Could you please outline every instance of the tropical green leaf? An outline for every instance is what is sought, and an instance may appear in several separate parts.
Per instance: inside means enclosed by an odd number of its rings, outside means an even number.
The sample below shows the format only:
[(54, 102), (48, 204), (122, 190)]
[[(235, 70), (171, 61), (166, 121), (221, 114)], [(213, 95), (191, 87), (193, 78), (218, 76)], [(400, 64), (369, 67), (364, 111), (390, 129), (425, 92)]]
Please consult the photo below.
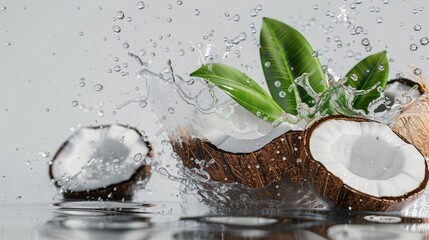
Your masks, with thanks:
[(377, 88), (380, 87), (384, 90), (387, 82), (389, 69), (389, 65), (386, 50), (378, 53), (371, 55), (367, 57), (354, 66), (346, 75), (347, 79), (346, 85), (350, 86), (358, 91), (369, 91), (362, 95), (356, 96), (353, 102), (353, 107), (356, 109), (361, 109), (368, 113), (368, 105), (374, 100), (380, 97), (380, 93)]
[(272, 19), (264, 18), (260, 36), (260, 44), (261, 42), (260, 55), (263, 69), (268, 87), (273, 98), (282, 108), (286, 112), (295, 115), (297, 114), (297, 103), (299, 99), (311, 106), (315, 103), (309, 92), (302, 87), (298, 86), (295, 88), (291, 87), (295, 80), (305, 73), (308, 73), (308, 82), (312, 89), (316, 93), (321, 93), (328, 87), (319, 60), (313, 56), (313, 50), (305, 38), (295, 29), (279, 21)]
[(207, 80), (225, 92), (239, 104), (254, 114), (262, 118), (266, 117), (268, 121), (273, 122), (281, 117), (283, 110), (256, 82), (240, 71), (225, 65), (217, 63), (212, 63), (203, 66), (191, 74), (191, 76), (203, 78)]

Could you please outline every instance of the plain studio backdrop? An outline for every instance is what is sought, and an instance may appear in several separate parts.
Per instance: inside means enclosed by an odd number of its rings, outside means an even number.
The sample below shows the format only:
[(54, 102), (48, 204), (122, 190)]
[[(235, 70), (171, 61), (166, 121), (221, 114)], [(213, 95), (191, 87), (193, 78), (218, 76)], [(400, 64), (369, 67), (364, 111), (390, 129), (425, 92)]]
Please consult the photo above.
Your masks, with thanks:
[[(425, 77), (428, 71), (429, 46), (420, 45), (420, 39), (429, 36), (429, 1), (371, 0), (356, 1), (346, 0), (319, 1), (251, 0), (144, 0), (144, 9), (139, 1), (67, 1), (47, 0), (41, 1), (1, 0), (0, 8), (0, 203), (50, 203), (57, 192), (50, 182), (48, 175), (48, 163), (62, 143), (80, 126), (120, 123), (128, 124), (146, 132), (160, 157), (158, 169), (162, 167), (174, 174), (178, 171), (175, 160), (170, 158), (171, 148), (162, 141), (167, 139), (155, 117), (150, 104), (142, 107), (137, 101), (118, 109), (118, 105), (126, 101), (145, 94), (145, 84), (135, 76), (141, 68), (135, 60), (128, 56), (129, 51), (140, 56), (156, 72), (162, 72), (169, 58), (177, 74), (185, 78), (199, 66), (199, 51), (205, 55), (208, 45), (215, 60), (232, 65), (261, 82), (263, 77), (257, 44), (263, 17), (275, 18), (295, 27), (304, 35), (318, 52), (321, 63), (329, 66), (338, 76), (342, 76), (361, 59), (376, 52), (387, 50), (390, 61), (390, 79), (399, 73), (412, 78), (411, 66), (421, 68)], [(136, 200), (154, 200), (180, 201), (180, 183), (155, 172), (146, 189), (138, 192)], [(226, 55), (225, 38), (230, 40), (245, 35)], [(372, 50), (367, 52), (361, 42), (366, 37), (370, 42)], [(358, 34), (355, 30), (360, 25), (364, 30)], [(419, 47), (414, 51), (410, 50), (412, 43)]]

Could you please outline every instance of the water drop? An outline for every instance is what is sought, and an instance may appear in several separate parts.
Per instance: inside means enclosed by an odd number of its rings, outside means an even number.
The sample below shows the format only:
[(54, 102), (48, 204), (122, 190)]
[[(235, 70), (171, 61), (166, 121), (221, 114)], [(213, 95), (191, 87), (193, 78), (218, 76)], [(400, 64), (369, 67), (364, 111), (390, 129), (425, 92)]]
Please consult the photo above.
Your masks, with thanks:
[(416, 31), (420, 31), (422, 28), (420, 24), (416, 24), (414, 27), (415, 32)]
[(364, 1), (362, 0), (355, 0), (355, 1), (356, 4), (360, 4)]
[(413, 71), (414, 75), (418, 76), (422, 75), (422, 70), (419, 68), (415, 68)]
[(93, 88), (94, 88), (95, 91), (99, 91), (103, 90), (103, 86), (100, 84), (95, 84)]
[(385, 4), (389, 4), (390, 0), (383, 0), (384, 5)]
[(368, 38), (364, 38), (361, 40), (361, 44), (364, 46), (368, 46), (370, 43), (369, 39)]
[(168, 113), (173, 114), (175, 112), (174, 108), (170, 107), (168, 109)]
[(419, 47), (415, 44), (411, 44), (410, 46), (410, 50), (412, 51), (416, 51), (418, 48)]
[(145, 108), (147, 105), (147, 101), (145, 100), (141, 100), (143, 101), (140, 101), (139, 105), (141, 108)]
[(351, 77), (351, 78), (353, 81), (357, 81), (358, 80), (358, 76), (356, 74), (352, 74)]
[(238, 14), (234, 14), (232, 18), (234, 20), (232, 21), (238, 22), (240, 20), (240, 16)]
[(356, 34), (360, 34), (363, 30), (363, 27), (362, 26), (358, 26), (357, 28), (356, 26), (355, 32)]
[(43, 157), (41, 158), (46, 158), (50, 157), (50, 152), (46, 151), (41, 151), (40, 153), (39, 151), (39, 156)]
[(255, 8), (251, 8), (253, 9), (250, 9), (249, 14), (251, 17), (256, 17), (258, 14), (258, 12)]
[(71, 104), (73, 108), (74, 107), (77, 107), (79, 103), (78, 102), (77, 100), (73, 100)]
[(287, 94), (283, 91), (280, 91), (279, 93), (279, 97), (284, 98), (286, 95)]
[(114, 71), (118, 72), (122, 69), (121, 68), (119, 65), (115, 65), (113, 69), (114, 69)]
[(376, 22), (380, 24), (381, 22), (382, 24), (383, 20), (381, 17), (377, 17), (376, 20)]
[(380, 64), (378, 67), (378, 70), (383, 71), (384, 71), (385, 68), (384, 65)]
[(104, 111), (103, 110), (99, 110), (98, 113), (99, 116), (102, 117), (104, 116)]
[(124, 48), (127, 49), (129, 48), (129, 44), (126, 42), (124, 42), (123, 45)]
[(79, 31), (78, 34), (79, 36), (83, 36), (83, 32), (81, 31)]
[(137, 162), (141, 161), (143, 157), (144, 156), (140, 153), (138, 153), (134, 155), (134, 161)]
[(127, 17), (127, 21), (130, 22), (132, 21), (132, 18), (131, 17)]
[(112, 27), (114, 32), (116, 33), (120, 33), (121, 31), (121, 27), (117, 25), (116, 25)]
[(13, 44), (10, 42), (6, 42), (5, 45), (7, 46), (11, 46)]
[(413, 14), (418, 15), (419, 14), (417, 9), (413, 9), (412, 13), (413, 11)]
[(394, 75), (398, 78), (401, 78), (405, 75), (401, 72), (398, 72)]
[(313, 6), (313, 10), (318, 10), (319, 8), (318, 4), (314, 4)]
[(145, 3), (143, 1), (139, 1), (138, 3), (137, 1), (137, 8), (140, 9), (140, 10), (145, 8)]
[(6, 6), (2, 6), (0, 9), (3, 11), (4, 11), (8, 8)]
[(194, 12), (195, 17), (196, 16), (200, 15), (200, 10), (199, 9), (195, 9)]
[(261, 112), (259, 111), (257, 111), (256, 114), (256, 116), (260, 117), (261, 116)]
[(429, 44), (429, 39), (426, 37), (424, 37), (420, 39), (420, 43), (423, 45), (425, 45)]
[(172, 18), (168, 18), (167, 21), (168, 23), (172, 22)]
[(317, 51), (313, 51), (312, 54), (312, 56), (316, 58), (317, 56), (318, 58), (319, 53)]
[(85, 87), (86, 83), (84, 82), (80, 82), (79, 85), (81, 87)]
[(372, 45), (367, 45), (366, 47), (365, 45), (365, 49), (368, 53), (369, 52), (372, 50)]
[(259, 3), (256, 7), (257, 12), (258, 11), (261, 11), (262, 9), (262, 5), (260, 4)]
[(281, 86), (281, 82), (279, 81), (275, 81), (274, 83), (275, 87), (280, 87)]
[(185, 54), (185, 53), (184, 49), (179, 49), (178, 53), (180, 57), (181, 56), (184, 56)]
[(184, 3), (180, 0), (178, 0), (177, 3), (177, 5), (182, 5)]
[(270, 67), (271, 63), (268, 61), (267, 60), (264, 64), (265, 67), (268, 68)]
[(119, 11), (117, 12), (116, 13), (116, 18), (121, 20), (124, 19), (125, 16), (123, 11)]

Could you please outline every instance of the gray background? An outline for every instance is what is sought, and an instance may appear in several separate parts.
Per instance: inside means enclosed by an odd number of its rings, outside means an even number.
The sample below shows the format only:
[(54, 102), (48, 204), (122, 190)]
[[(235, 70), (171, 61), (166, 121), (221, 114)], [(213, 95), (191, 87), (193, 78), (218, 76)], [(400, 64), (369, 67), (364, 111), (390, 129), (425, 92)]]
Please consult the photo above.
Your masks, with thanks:
[[(145, 0), (145, 8), (141, 10), (136, 7), (137, 1), (72, 1), (42, 0), (38, 1), (2, 0), (0, 6), (7, 8), (0, 11), (0, 187), (0, 203), (50, 203), (57, 191), (49, 182), (47, 163), (64, 140), (72, 133), (69, 129), (81, 126), (104, 124), (116, 122), (127, 123), (147, 132), (160, 156), (160, 165), (173, 173), (177, 172), (175, 161), (169, 158), (170, 148), (162, 144), (165, 134), (154, 137), (160, 126), (149, 106), (142, 108), (136, 102), (116, 110), (116, 105), (144, 93), (144, 83), (134, 75), (141, 67), (127, 55), (129, 50), (141, 56), (144, 61), (148, 61), (152, 70), (159, 73), (166, 65), (167, 59), (171, 59), (177, 74), (185, 77), (199, 66), (198, 53), (189, 49), (200, 42), (204, 47), (208, 44), (214, 44), (212, 54), (219, 57), (214, 61), (221, 61), (234, 66), (246, 72), (255, 79), (263, 80), (258, 53), (257, 42), (261, 21), (264, 16), (275, 18), (298, 28), (320, 54), (321, 64), (326, 64), (341, 76), (358, 61), (355, 54), (359, 53), (364, 57), (368, 55), (361, 43), (364, 36), (370, 40), (373, 53), (387, 49), (389, 58), (393, 60), (390, 64), (390, 77), (394, 77), (398, 71), (410, 76), (412, 72), (407, 65), (420, 67), (426, 74), (429, 46), (419, 46), (418, 51), (410, 51), (409, 46), (429, 34), (428, 14), (429, 1), (393, 0), (386, 4), (383, 0), (364, 1), (353, 9), (349, 8), (355, 1), (335, 0), (331, 1), (239, 0), (186, 0), (180, 5), (174, 0)], [(138, 193), (137, 200), (181, 200), (179, 193), (179, 184), (156, 172), (145, 190)], [(343, 6), (346, 10), (353, 25), (363, 27), (367, 34), (351, 35), (352, 28), (337, 20)], [(237, 36), (244, 31), (248, 38), (233, 48), (227, 58), (222, 58), (225, 52), (224, 37), (231, 39)], [(263, 7), (256, 17), (251, 17), (249, 11), (260, 3)], [(108, 72), (116, 65), (120, 65), (126, 76), (121, 76), (120, 72)], [(125, 19), (113, 21), (117, 11), (125, 12)], [(122, 28), (121, 34), (115, 34), (112, 28), (115, 24)], [(99, 92), (94, 90), (94, 84), (103, 84), (103, 89)], [(257, 34), (251, 34), (250, 23), (255, 23)], [(227, 16), (240, 15), (240, 21), (230, 20)], [(49, 151), (50, 157), (44, 158), (39, 153)], [(421, 31), (414, 31), (415, 23), (422, 26)], [(71, 106), (74, 99), (80, 103), (78, 107)], [(380, 8), (380, 12), (370, 11), (371, 7)], [(375, 21), (379, 16), (383, 19), (382, 24)], [(128, 50), (122, 46), (126, 41), (129, 45)], [(327, 16), (327, 11), (333, 12), (333, 17)], [(98, 114), (100, 109), (104, 111), (104, 117)], [(195, 16), (195, 9), (201, 13)], [(86, 82), (82, 88), (80, 82)], [(314, 10), (315, 3), (319, 9)], [(184, 55), (179, 54), (184, 49)]]

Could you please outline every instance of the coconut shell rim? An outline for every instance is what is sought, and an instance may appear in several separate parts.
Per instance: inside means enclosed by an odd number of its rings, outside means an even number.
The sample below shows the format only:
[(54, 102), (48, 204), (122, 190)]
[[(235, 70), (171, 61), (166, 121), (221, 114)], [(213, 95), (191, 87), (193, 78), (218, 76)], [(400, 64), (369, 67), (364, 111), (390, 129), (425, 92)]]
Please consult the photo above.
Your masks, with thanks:
[[(319, 164), (321, 168), (322, 168), (331, 174), (331, 176), (339, 179), (343, 186), (354, 194), (358, 194), (366, 197), (373, 200), (377, 201), (397, 203), (404, 202), (414, 195), (421, 193), (425, 188), (428, 183), (429, 178), (429, 174), (427, 162), (424, 160), (425, 170), (425, 176), (419, 186), (412, 191), (407, 193), (403, 195), (393, 197), (391, 196), (387, 196), (377, 197), (360, 191), (344, 183), (342, 179), (334, 174), (325, 167), (324, 164), (317, 160), (313, 157), (309, 148), (309, 142), (311, 134), (317, 127), (321, 126), (324, 122), (332, 120), (341, 120), (361, 122), (372, 122), (379, 123), (376, 121), (359, 117), (352, 117), (341, 115), (332, 115), (327, 117), (319, 119), (313, 123), (310, 127), (305, 130), (304, 135), (304, 141), (303, 148), (304, 152), (308, 157), (310, 161), (313, 161)], [(408, 144), (410, 144), (415, 147), (415, 146), (398, 134), (392, 130), (393, 133), (395, 134)], [(422, 153), (416, 148), (423, 158), (425, 159)]]
[(423, 86), (419, 83), (407, 78), (395, 78), (397, 79), (392, 79), (387, 82), (386, 85), (389, 84), (396, 82), (398, 82), (410, 87), (414, 87), (416, 85), (418, 86), (418, 90), (421, 95), (423, 95), (425, 92)]
[[(107, 185), (107, 186), (94, 189), (80, 191), (76, 191), (65, 189), (62, 195), (66, 198), (77, 198), (80, 196), (89, 196), (93, 194), (96, 195), (99, 191), (103, 191), (120, 187), (138, 181), (139, 177), (145, 176), (144, 180), (145, 179), (149, 179), (151, 175), (151, 170), (147, 170), (148, 165), (144, 164), (135, 170), (135, 171), (130, 177), (130, 178), (125, 180)], [(74, 133), (65, 140), (58, 149), (52, 159), (53, 163), (57, 158), (60, 153), (76, 133)], [(84, 128), (96, 130), (97, 129), (109, 127), (114, 124), (102, 124), (104, 125), (93, 126), (89, 126), (81, 127), (79, 130)], [(59, 184), (57, 179), (53, 177), (52, 163), (49, 167), (49, 176), (51, 180), (55, 180), (54, 183), (57, 188), (62, 188)], [(147, 156), (154, 157), (153, 147), (148, 141), (141, 139), (147, 146), (149, 150)], [(144, 137), (137, 128), (133, 127), (123, 124), (115, 124), (126, 128), (135, 131), (140, 137)], [(128, 187), (132, 188), (132, 185)]]

